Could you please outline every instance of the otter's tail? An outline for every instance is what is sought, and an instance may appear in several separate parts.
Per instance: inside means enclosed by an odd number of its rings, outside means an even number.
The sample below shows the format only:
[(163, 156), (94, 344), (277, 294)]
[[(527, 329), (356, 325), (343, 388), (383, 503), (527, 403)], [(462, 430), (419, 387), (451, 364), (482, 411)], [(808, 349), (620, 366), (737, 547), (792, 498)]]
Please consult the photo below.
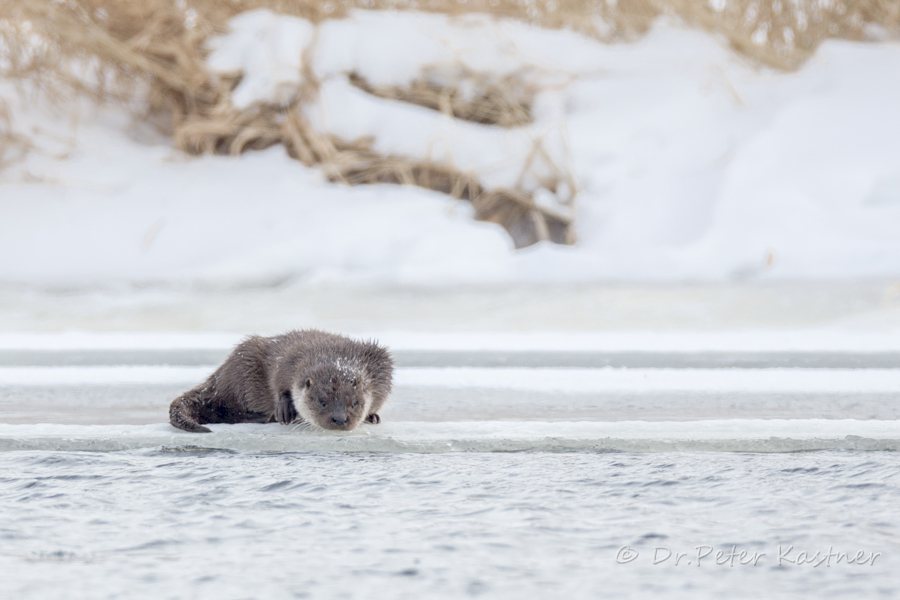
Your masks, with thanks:
[(177, 428), (190, 432), (199, 433), (207, 433), (212, 431), (199, 423), (202, 404), (202, 399), (197, 395), (196, 391), (193, 390), (182, 395), (171, 403), (169, 413), (170, 419), (170, 423)]

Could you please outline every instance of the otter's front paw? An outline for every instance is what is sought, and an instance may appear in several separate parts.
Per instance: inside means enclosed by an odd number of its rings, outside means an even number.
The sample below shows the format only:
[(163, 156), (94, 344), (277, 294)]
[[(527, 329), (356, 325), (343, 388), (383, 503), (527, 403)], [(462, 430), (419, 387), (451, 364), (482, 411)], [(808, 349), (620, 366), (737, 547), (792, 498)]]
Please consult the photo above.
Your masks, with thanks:
[(380, 423), (381, 420), (379, 415), (374, 413), (367, 416), (366, 421), (367, 423), (376, 424)]
[(297, 413), (290, 392), (285, 391), (281, 394), (275, 404), (275, 417), (277, 421), (283, 424), (288, 424), (294, 421), (297, 417)]

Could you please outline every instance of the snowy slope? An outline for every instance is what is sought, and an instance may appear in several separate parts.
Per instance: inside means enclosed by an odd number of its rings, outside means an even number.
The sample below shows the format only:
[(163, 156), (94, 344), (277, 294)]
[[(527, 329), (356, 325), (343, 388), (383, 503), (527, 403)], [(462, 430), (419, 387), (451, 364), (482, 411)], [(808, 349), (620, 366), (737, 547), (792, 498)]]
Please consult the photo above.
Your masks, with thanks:
[[(316, 128), (347, 138), (372, 136), (379, 151), (440, 160), (477, 173), (490, 185), (508, 185), (522, 170), (523, 152), (535, 138), (544, 143), (550, 161), (566, 167), (579, 188), (576, 203), (579, 244), (575, 247), (543, 245), (516, 252), (500, 227), (472, 221), (469, 206), (421, 189), (390, 186), (350, 188), (330, 183), (277, 148), (238, 157), (185, 157), (114, 109), (82, 109), (77, 125), (1, 85), (0, 95), (12, 100), (19, 130), (32, 133), (42, 151), (0, 174), (0, 282), (60, 286), (139, 282), (197, 282), (221, 285), (269, 284), (289, 280), (419, 284), (554, 281), (892, 277), (900, 274), (900, 123), (899, 45), (827, 42), (800, 72), (784, 74), (750, 65), (704, 33), (662, 23), (635, 45), (604, 45), (570, 32), (542, 30), (519, 23), (471, 16), (457, 19), (434, 15), (364, 12), (314, 28), (301, 20), (260, 13), (239, 15), (231, 33), (211, 41), (211, 69), (245, 74), (231, 101), (237, 106), (288, 100), (303, 80), (299, 68), (306, 52), (314, 75), (323, 82), (320, 95), (305, 108)], [(457, 65), (499, 77), (522, 72), (545, 90), (535, 100), (535, 123), (515, 131), (460, 122), (418, 107), (371, 97), (346, 83), (351, 70), (380, 85), (404, 85), (426, 69), (434, 73)], [(522, 185), (537, 191), (537, 179), (524, 178)]]

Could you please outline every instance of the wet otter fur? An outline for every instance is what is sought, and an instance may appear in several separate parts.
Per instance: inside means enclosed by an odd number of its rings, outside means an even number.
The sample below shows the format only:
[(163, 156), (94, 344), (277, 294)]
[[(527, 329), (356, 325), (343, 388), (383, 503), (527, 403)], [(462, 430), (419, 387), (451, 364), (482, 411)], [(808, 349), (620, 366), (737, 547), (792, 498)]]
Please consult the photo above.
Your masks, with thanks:
[(393, 359), (387, 350), (373, 342), (359, 342), (346, 337), (315, 330), (302, 330), (271, 337), (251, 336), (240, 343), (218, 369), (203, 383), (174, 400), (170, 407), (170, 421), (173, 426), (189, 432), (209, 432), (208, 423), (290, 423), (298, 419), (318, 428), (333, 430), (352, 430), (363, 421), (380, 423), (379, 412), (391, 390)]

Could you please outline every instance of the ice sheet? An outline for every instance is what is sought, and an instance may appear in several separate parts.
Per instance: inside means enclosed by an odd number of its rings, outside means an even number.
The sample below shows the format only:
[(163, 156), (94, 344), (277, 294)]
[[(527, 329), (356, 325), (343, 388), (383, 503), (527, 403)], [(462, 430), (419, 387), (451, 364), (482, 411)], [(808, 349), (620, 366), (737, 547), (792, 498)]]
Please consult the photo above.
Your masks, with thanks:
[(737, 419), (681, 422), (494, 422), (434, 423), (412, 422), (362, 426), (354, 432), (344, 433), (314, 431), (304, 427), (276, 425), (211, 425), (211, 434), (192, 434), (179, 431), (167, 424), (138, 426), (20, 425), (0, 425), (0, 450), (118, 451), (144, 448), (190, 446), (260, 452), (328, 451), (437, 453), (450, 452), (571, 451), (624, 451), (647, 452), (691, 451), (742, 452), (789, 452), (832, 449), (874, 450), (900, 450), (900, 422), (808, 419), (770, 420)]

